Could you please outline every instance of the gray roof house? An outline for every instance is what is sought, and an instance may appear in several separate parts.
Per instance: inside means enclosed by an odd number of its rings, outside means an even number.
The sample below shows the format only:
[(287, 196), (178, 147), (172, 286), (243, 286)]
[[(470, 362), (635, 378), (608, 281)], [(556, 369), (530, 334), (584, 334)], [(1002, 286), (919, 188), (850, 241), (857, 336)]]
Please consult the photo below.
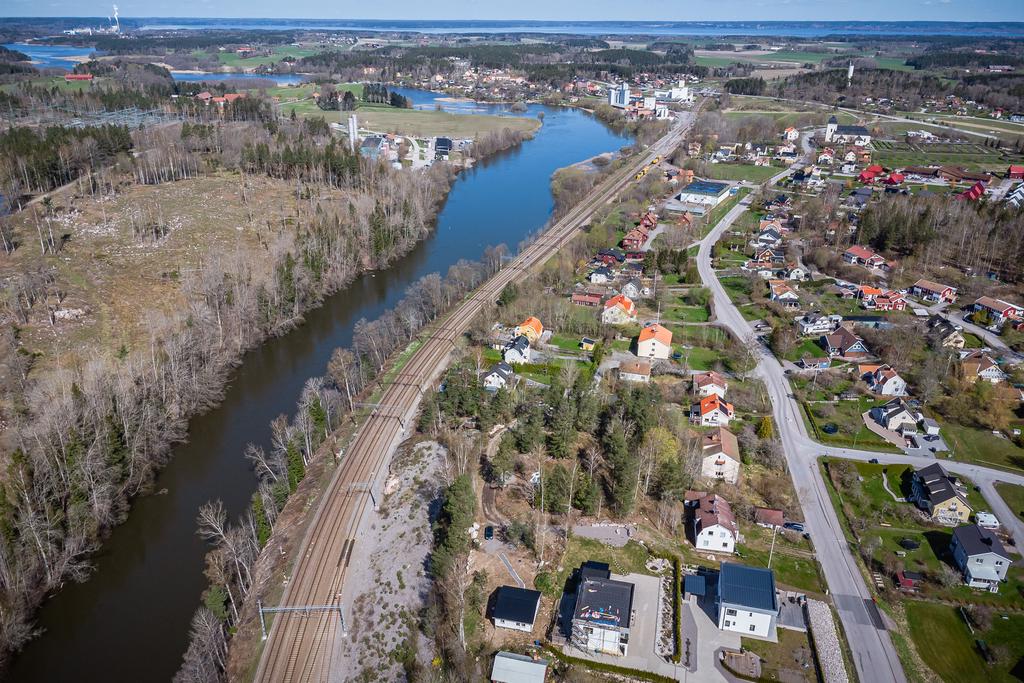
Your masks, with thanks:
[(954, 530), (950, 548), (956, 566), (961, 570), (965, 583), (972, 587), (985, 588), (992, 592), (998, 592), (999, 583), (1005, 580), (1008, 569), (1012, 562), (1008, 554), (997, 537), (989, 530), (974, 524), (959, 527)]
[(530, 354), (531, 348), (527, 336), (520, 335), (509, 342), (505, 347), (503, 353), (503, 358), (505, 362), (511, 365), (527, 363), (530, 361)]
[(769, 569), (754, 567), (728, 562), (722, 562), (717, 579), (717, 595), (718, 627), (722, 630), (735, 631), (745, 635), (766, 638), (774, 638), (779, 608), (773, 571)]
[(570, 642), (582, 651), (626, 657), (628, 648), (634, 592), (634, 585), (624, 581), (613, 579), (607, 565), (602, 563), (588, 562), (581, 565), (571, 626)]
[(483, 374), (483, 384), (486, 391), (496, 391), (507, 386), (510, 381), (514, 378), (514, 373), (513, 369), (508, 363), (501, 361), (494, 366), (491, 370)]

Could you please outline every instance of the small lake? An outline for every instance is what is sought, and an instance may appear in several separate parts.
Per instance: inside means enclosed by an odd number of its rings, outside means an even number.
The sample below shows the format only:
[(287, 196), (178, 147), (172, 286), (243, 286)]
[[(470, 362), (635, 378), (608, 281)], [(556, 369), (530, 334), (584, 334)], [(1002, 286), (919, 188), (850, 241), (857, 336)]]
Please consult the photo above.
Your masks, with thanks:
[[(270, 448), (270, 421), (280, 413), (294, 414), (295, 403), (307, 378), (323, 374), (333, 349), (351, 343), (354, 324), (361, 318), (373, 319), (394, 306), (416, 279), (433, 272), (445, 273), (458, 259), (478, 259), (488, 245), (506, 244), (514, 250), (524, 238), (544, 227), (554, 208), (549, 179), (555, 170), (631, 143), (630, 139), (610, 130), (585, 111), (536, 105), (521, 113), (510, 113), (505, 105), (481, 105), (486, 111), (521, 116), (546, 115), (534, 138), (485, 160), (457, 177), (430, 235), (384, 271), (366, 274), (307, 314), (304, 325), (249, 352), (230, 379), (221, 405), (190, 422), (188, 441), (174, 446), (172, 459), (157, 479), (154, 489), (165, 493), (138, 498), (126, 522), (115, 529), (95, 559), (96, 571), (86, 583), (65, 585), (40, 611), (38, 625), (46, 631), (13, 660), (7, 680), (23, 682), (82, 681), (129, 683), (172, 680), (188, 641), (189, 622), (207, 583), (202, 573), (207, 545), (195, 534), (197, 509), (207, 501), (221, 498), (233, 519), (244, 510), (258, 482), (242, 453), (249, 442)], [(417, 106), (443, 106), (454, 112), (479, 113), (475, 105), (438, 101), (440, 94), (399, 88)]]
[(91, 47), (52, 45), (47, 45), (32, 43), (5, 43), (4, 47), (22, 52), (30, 57), (33, 65), (39, 68), (58, 68), (73, 69), (84, 57), (88, 57), (95, 52)]

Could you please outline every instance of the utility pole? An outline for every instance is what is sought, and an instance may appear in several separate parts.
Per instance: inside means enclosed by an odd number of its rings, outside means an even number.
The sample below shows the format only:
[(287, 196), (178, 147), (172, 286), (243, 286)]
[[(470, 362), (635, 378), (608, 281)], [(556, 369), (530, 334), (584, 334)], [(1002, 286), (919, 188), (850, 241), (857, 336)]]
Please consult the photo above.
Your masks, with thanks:
[(773, 534), (768, 563), (767, 564), (767, 568), (770, 569), (772, 561), (774, 548), (775, 543), (778, 529), (778, 525), (773, 525)]

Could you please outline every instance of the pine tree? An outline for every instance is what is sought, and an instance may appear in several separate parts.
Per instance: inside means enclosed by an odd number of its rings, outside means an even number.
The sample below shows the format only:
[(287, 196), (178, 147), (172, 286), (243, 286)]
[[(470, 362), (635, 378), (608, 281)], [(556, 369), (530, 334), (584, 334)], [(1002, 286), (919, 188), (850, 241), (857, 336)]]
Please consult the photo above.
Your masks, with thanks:
[(774, 440), (774, 428), (771, 417), (766, 415), (764, 416), (759, 424), (756, 432), (758, 437), (763, 440)]

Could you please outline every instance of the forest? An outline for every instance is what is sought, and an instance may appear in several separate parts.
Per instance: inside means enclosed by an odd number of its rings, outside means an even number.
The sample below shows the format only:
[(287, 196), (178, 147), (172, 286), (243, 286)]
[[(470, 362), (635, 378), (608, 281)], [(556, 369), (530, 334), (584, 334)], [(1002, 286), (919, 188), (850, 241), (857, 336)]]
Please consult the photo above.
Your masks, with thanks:
[(1024, 275), (1024, 218), (1021, 213), (994, 203), (978, 203), (959, 201), (955, 198), (886, 196), (881, 202), (869, 205), (862, 217), (857, 235), (858, 241), (879, 249), (917, 258), (924, 267), (955, 266), (960, 269), (971, 267), (977, 272), (996, 272), (1004, 281), (1019, 282)]

